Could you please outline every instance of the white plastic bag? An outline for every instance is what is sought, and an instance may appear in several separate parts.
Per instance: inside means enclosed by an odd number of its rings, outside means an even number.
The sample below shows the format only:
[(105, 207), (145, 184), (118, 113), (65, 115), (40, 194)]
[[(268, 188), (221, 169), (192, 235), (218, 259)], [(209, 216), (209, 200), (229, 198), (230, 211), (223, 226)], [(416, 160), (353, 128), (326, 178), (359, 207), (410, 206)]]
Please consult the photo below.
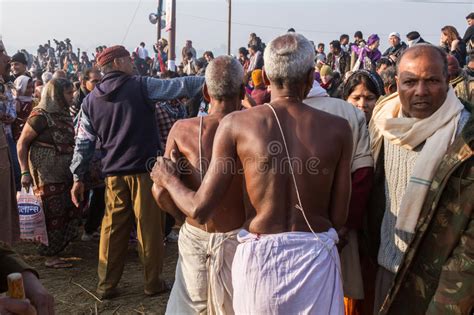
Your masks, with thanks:
[(48, 246), (48, 239), (44, 211), (42, 205), (41, 199), (33, 194), (33, 189), (30, 188), (28, 193), (24, 188), (19, 192), (17, 194), (17, 199), (19, 215), (20, 235), (20, 239), (25, 240), (29, 240), (41, 243)]

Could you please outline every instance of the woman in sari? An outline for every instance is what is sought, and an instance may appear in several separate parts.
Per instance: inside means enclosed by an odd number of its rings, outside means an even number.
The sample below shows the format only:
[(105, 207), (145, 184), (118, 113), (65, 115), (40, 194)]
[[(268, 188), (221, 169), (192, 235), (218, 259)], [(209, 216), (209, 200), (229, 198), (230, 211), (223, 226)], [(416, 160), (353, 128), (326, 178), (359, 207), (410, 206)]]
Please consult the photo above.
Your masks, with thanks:
[(375, 71), (377, 61), (382, 58), (382, 53), (378, 49), (380, 44), (380, 40), (377, 34), (374, 34), (369, 37), (365, 46), (361, 47), (354, 45), (352, 47), (353, 55), (351, 61), (352, 67), (352, 71), (363, 69), (370, 71)]
[(41, 102), (33, 110), (28, 118), (17, 145), (22, 177), (21, 182), (23, 187), (28, 189), (33, 183), (35, 195), (41, 198), (45, 215), (49, 246), (41, 244), (38, 248), (39, 254), (48, 257), (45, 263), (46, 267), (61, 268), (70, 267), (71, 265), (58, 258), (58, 254), (67, 246), (69, 242), (77, 236), (80, 217), (78, 209), (72, 203), (69, 192), (73, 182), (72, 175), (69, 169), (74, 149), (74, 134), (73, 121), (68, 109), (73, 97), (73, 85), (65, 79), (53, 79), (46, 85)]

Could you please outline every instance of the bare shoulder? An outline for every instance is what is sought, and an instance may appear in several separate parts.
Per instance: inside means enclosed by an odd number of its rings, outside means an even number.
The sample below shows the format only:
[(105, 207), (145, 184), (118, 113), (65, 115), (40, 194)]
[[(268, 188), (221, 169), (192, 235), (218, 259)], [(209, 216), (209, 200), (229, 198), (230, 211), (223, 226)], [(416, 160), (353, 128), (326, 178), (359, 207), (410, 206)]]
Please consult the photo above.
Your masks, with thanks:
[[(225, 117), (227, 123), (232, 123), (233, 126), (240, 127), (248, 126), (254, 123), (259, 123), (263, 120), (268, 119), (269, 115), (268, 114), (268, 110), (269, 112), (268, 106), (260, 105), (247, 109), (233, 112)], [(224, 120), (220, 123), (222, 124)]]
[(174, 123), (171, 129), (168, 138), (172, 138), (176, 141), (177, 141), (182, 137), (190, 136), (189, 135), (189, 133), (192, 132), (193, 128), (199, 125), (199, 119), (198, 117), (195, 117), (191, 118), (178, 120)]
[(227, 115), (222, 119), (220, 123), (219, 128), (227, 128), (231, 127), (236, 128), (242, 127), (248, 125), (249, 122), (255, 120), (257, 116), (256, 114), (259, 112), (259, 108), (264, 106), (256, 106), (245, 110), (235, 111)]

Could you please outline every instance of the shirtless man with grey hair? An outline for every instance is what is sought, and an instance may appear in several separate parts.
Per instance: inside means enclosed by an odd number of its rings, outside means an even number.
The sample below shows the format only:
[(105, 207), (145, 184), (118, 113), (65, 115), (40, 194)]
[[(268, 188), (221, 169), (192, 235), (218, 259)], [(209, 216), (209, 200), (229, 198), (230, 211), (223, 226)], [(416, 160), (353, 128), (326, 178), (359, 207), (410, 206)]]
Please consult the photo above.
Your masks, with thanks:
[[(166, 314), (233, 314), (232, 299), (231, 267), (234, 254), (238, 244), (237, 235), (245, 220), (242, 192), (242, 176), (235, 176), (231, 182), (229, 190), (220, 196), (219, 202), (215, 204), (216, 210), (215, 214), (205, 225), (188, 216), (180, 231), (179, 240), (179, 257), (176, 270), (175, 282), (168, 302)], [(182, 183), (187, 187), (194, 190), (199, 188), (210, 161), (214, 137), (220, 121), (228, 114), (240, 108), (245, 91), (243, 85), (243, 68), (237, 60), (229, 56), (220, 56), (211, 61), (207, 67), (205, 76), (204, 95), (211, 105), (209, 116), (181, 120), (175, 123), (169, 135), (164, 156), (168, 158), (172, 155), (179, 163)], [(155, 199), (163, 210), (182, 220), (184, 215), (176, 206), (165, 190), (154, 185), (153, 191)]]
[(248, 204), (256, 210), (252, 215), (247, 215), (247, 221), (238, 237), (240, 243), (235, 254), (232, 269), (234, 297), (234, 310), (236, 314), (343, 314), (344, 310), (339, 258), (336, 247), (338, 239), (336, 230), (343, 226), (346, 220), (350, 195), (352, 142), (351, 130), (346, 120), (309, 107), (302, 102), (313, 85), (314, 50), (309, 41), (300, 34), (289, 33), (276, 38), (268, 45), (264, 55), (267, 76), (271, 83), (272, 95), (271, 103), (227, 115), (220, 123), (216, 133), (210, 165), (203, 182), (197, 191), (187, 188), (175, 174), (175, 164), (164, 158), (159, 158), (153, 170), (152, 177), (155, 183), (166, 188), (178, 207), (188, 216), (203, 224), (219, 211), (228, 212), (217, 207), (223, 197), (228, 191), (236, 175), (222, 167), (222, 161), (231, 159), (242, 162)]

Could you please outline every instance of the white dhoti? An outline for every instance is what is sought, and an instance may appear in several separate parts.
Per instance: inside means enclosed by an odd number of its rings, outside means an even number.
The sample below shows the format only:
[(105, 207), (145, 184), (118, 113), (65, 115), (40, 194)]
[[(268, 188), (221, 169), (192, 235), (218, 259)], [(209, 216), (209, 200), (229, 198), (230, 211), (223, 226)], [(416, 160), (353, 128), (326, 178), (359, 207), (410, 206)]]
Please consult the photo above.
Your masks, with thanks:
[(338, 240), (337, 232), (331, 228), (328, 232), (315, 234), (304, 232), (293, 232), (259, 236), (243, 230), (239, 233), (238, 239), (240, 243), (235, 254), (232, 269), (232, 274), (234, 293), (234, 299), (233, 303), (235, 314), (302, 314), (335, 315), (344, 314), (343, 291), (341, 277), (339, 256), (335, 245)]
[(166, 314), (220, 314), (224, 315), (233, 314), (232, 301), (233, 293), (231, 275), (232, 262), (238, 244), (237, 237), (239, 230), (235, 230), (227, 233), (209, 233), (186, 223), (181, 228), (178, 241), (179, 253), (174, 283), (167, 306)]

